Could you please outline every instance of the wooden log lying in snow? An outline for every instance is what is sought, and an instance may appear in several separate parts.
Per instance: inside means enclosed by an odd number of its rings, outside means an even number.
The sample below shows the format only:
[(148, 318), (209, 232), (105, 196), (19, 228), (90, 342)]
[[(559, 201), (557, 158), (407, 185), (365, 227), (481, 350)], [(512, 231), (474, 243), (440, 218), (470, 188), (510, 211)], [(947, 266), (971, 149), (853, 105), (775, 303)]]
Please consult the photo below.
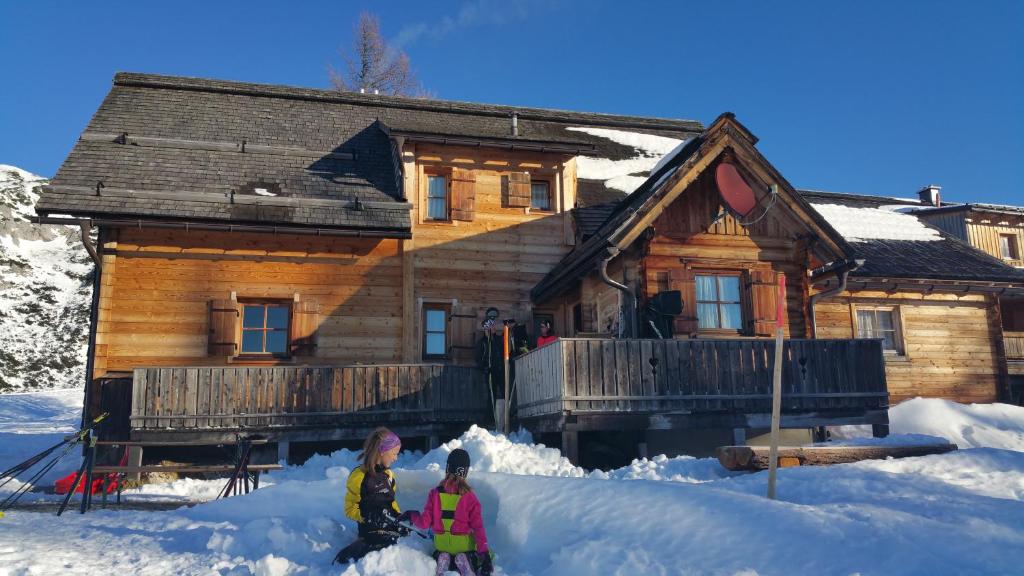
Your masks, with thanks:
[[(869, 459), (897, 458), (946, 453), (957, 449), (956, 444), (935, 444), (931, 445), (896, 446), (835, 446), (779, 447), (779, 467), (838, 464)], [(717, 456), (721, 464), (729, 470), (763, 470), (768, 468), (769, 460), (769, 446), (723, 446), (717, 448)]]

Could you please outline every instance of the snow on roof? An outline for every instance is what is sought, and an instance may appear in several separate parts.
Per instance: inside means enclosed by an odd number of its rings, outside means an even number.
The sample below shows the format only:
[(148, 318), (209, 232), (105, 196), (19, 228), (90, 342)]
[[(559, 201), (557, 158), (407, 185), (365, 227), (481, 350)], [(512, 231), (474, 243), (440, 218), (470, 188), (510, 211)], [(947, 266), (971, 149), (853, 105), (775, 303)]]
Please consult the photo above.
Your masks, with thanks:
[(820, 215), (848, 241), (883, 240), (938, 241), (943, 239), (938, 231), (927, 226), (914, 216), (897, 211), (910, 206), (898, 205), (889, 205), (876, 208), (868, 207), (853, 207), (828, 203), (811, 203)]
[(613, 129), (586, 127), (568, 127), (567, 130), (581, 132), (607, 139), (622, 145), (635, 149), (639, 154), (635, 157), (619, 160), (607, 158), (577, 157), (577, 177), (583, 179), (604, 181), (607, 187), (629, 193), (637, 189), (646, 179), (649, 174), (666, 162), (665, 156), (677, 153), (686, 141), (668, 137)]

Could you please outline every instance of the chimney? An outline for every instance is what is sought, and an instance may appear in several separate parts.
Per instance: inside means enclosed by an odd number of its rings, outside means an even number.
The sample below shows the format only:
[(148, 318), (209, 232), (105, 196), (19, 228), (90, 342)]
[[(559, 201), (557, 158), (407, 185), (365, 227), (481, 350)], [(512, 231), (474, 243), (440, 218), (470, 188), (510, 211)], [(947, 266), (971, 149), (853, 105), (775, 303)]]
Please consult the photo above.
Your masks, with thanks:
[(941, 186), (932, 184), (922, 188), (918, 193), (919, 199), (922, 204), (937, 207), (941, 206), (940, 194)]
[(511, 121), (512, 137), (519, 137), (518, 124), (518, 116), (517, 112), (513, 112), (511, 116)]

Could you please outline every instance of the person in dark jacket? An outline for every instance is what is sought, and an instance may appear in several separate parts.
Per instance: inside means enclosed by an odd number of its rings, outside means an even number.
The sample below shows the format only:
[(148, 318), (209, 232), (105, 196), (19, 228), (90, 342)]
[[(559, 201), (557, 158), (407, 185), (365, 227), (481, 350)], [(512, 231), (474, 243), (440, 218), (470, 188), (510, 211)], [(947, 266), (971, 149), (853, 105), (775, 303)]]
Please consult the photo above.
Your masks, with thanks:
[(347, 481), (344, 502), (345, 515), (356, 522), (358, 527), (358, 538), (336, 555), (334, 562), (342, 564), (360, 559), (371, 551), (380, 550), (395, 543), (399, 537), (409, 532), (396, 521), (401, 512), (395, 499), (397, 485), (394, 474), (390, 468), (400, 452), (401, 442), (397, 434), (381, 426), (369, 435), (359, 456), (362, 464), (351, 472)]

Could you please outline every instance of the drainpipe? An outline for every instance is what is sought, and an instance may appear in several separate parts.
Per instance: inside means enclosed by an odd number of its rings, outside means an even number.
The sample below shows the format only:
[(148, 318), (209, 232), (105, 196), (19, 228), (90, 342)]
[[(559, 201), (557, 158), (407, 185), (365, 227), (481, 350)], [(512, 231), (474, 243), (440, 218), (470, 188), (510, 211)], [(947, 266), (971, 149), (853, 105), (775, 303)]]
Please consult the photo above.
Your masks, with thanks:
[(842, 292), (846, 289), (848, 276), (850, 273), (860, 268), (866, 260), (860, 259), (848, 260), (834, 271), (838, 276), (839, 280), (839, 284), (834, 288), (815, 294), (810, 297), (811, 324), (812, 332), (812, 338), (817, 338), (817, 330), (815, 308), (815, 303), (821, 299), (831, 297)]
[(79, 222), (82, 243), (89, 254), (95, 265), (98, 271), (101, 267), (102, 263), (95, 247), (92, 243), (90, 236), (92, 227), (91, 220), (84, 220)]
[[(82, 227), (83, 242), (96, 263), (93, 276), (87, 354), (85, 373), (84, 400), (80, 428), (85, 426), (90, 419), (90, 411), (96, 340), (96, 334), (98, 318), (98, 308), (100, 295), (102, 270), (99, 259), (89, 237), (89, 226), (83, 222)], [(101, 227), (99, 241), (103, 242), (104, 231)], [(83, 442), (83, 455), (86, 448)]]
[(637, 337), (636, 323), (636, 314), (637, 298), (634, 292), (625, 285), (614, 280), (609, 277), (607, 271), (607, 266), (610, 260), (619, 255), (620, 251), (616, 248), (609, 248), (607, 251), (608, 256), (602, 260), (599, 269), (600, 277), (605, 283), (622, 292), (626, 297), (623, 313), (623, 326), (620, 326), (620, 338), (633, 338)]

